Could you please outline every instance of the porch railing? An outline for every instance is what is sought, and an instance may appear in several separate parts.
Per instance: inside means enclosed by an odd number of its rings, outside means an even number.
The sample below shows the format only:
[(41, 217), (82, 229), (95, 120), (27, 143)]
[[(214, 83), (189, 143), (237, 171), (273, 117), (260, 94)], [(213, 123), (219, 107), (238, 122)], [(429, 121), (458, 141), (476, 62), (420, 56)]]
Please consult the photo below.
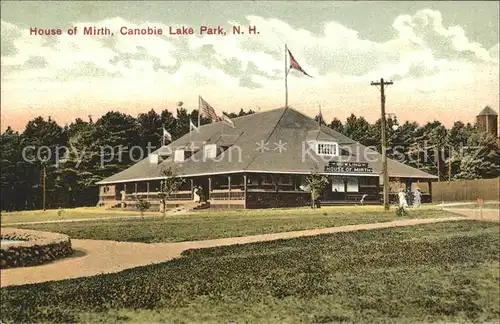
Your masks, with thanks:
[(230, 191), (228, 190), (213, 190), (210, 195), (210, 199), (219, 200), (244, 200), (244, 193), (245, 192), (240, 189), (235, 189)]
[[(139, 192), (137, 193), (126, 194), (125, 196), (125, 200), (129, 201), (133, 201), (141, 199), (150, 199), (155, 200), (159, 199), (159, 197), (160, 193), (158, 192)], [(173, 193), (169, 196), (168, 200), (177, 200), (175, 201), (184, 200), (191, 200), (193, 199), (191, 191), (180, 191)]]

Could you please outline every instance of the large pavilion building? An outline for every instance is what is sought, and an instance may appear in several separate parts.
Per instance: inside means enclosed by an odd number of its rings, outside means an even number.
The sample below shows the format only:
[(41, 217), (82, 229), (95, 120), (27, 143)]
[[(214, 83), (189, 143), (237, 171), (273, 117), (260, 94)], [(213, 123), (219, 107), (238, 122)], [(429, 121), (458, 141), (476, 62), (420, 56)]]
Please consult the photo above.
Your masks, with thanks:
[[(146, 158), (125, 170), (99, 182), (99, 206), (110, 208), (124, 204), (133, 205), (139, 199), (149, 200), (153, 206), (160, 206), (159, 189), (165, 170), (170, 168), (175, 175), (186, 180), (181, 189), (169, 198), (168, 205), (173, 206), (193, 204), (194, 188), (201, 188), (202, 195), (210, 208), (261, 208), (307, 206), (311, 199), (305, 180), (312, 173), (327, 175), (329, 182), (321, 198), (323, 204), (347, 204), (360, 202), (380, 204), (382, 200), (381, 154), (327, 127), (291, 108), (282, 108), (232, 119), (234, 128), (222, 121), (201, 126), (198, 131), (193, 131), (153, 152)], [(424, 191), (423, 201), (430, 201), (431, 183), (438, 177), (388, 158), (388, 169), (391, 191), (394, 196), (399, 190), (417, 185)]]

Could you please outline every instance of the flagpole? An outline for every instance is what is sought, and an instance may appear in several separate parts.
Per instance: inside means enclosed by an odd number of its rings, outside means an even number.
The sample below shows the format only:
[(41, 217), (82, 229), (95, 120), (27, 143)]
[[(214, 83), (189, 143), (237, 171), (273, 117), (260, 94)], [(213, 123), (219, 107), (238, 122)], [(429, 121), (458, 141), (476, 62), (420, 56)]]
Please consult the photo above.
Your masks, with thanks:
[(288, 72), (287, 57), (288, 53), (287, 52), (287, 46), (285, 43), (285, 108), (289, 107), (288, 106), (288, 94), (287, 77)]
[[(221, 137), (224, 133), (223, 131), (224, 127), (224, 123), (222, 123), (221, 126)], [(220, 117), (218, 118), (221, 120), (222, 120)], [(222, 114), (224, 114), (223, 111)]]
[(198, 129), (200, 126), (201, 110), (201, 97), (199, 94), (198, 107)]
[(321, 128), (321, 122), (322, 116), (321, 109), (321, 105), (319, 105), (319, 109), (318, 122), (318, 127)]
[(165, 146), (165, 132), (164, 134), (165, 127), (166, 126), (162, 125), (162, 147)]

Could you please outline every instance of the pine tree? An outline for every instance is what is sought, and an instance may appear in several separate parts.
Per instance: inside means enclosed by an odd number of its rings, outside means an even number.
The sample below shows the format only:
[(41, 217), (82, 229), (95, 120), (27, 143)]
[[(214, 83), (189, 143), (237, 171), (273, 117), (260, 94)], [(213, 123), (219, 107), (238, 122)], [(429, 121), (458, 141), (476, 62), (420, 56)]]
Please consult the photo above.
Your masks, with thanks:
[(459, 163), (458, 171), (455, 178), (460, 179), (468, 179), (495, 178), (500, 176), (500, 167), (499, 163), (500, 159), (500, 152), (497, 140), (490, 134), (475, 130), (467, 140), (467, 146), (463, 147), (462, 152), (457, 152), (458, 157), (454, 157)]

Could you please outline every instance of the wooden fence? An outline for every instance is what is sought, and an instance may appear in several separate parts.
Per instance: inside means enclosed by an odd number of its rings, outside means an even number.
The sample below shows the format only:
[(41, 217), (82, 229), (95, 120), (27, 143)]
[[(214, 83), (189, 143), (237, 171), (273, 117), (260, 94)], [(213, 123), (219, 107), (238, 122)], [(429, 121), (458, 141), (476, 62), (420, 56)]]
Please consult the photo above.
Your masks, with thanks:
[(500, 180), (500, 176), (499, 178), (493, 179), (464, 180), (447, 182), (447, 181), (432, 183), (432, 201), (438, 203), (444, 201), (444, 202), (465, 201), (475, 201), (479, 199), (498, 201), (499, 200)]

